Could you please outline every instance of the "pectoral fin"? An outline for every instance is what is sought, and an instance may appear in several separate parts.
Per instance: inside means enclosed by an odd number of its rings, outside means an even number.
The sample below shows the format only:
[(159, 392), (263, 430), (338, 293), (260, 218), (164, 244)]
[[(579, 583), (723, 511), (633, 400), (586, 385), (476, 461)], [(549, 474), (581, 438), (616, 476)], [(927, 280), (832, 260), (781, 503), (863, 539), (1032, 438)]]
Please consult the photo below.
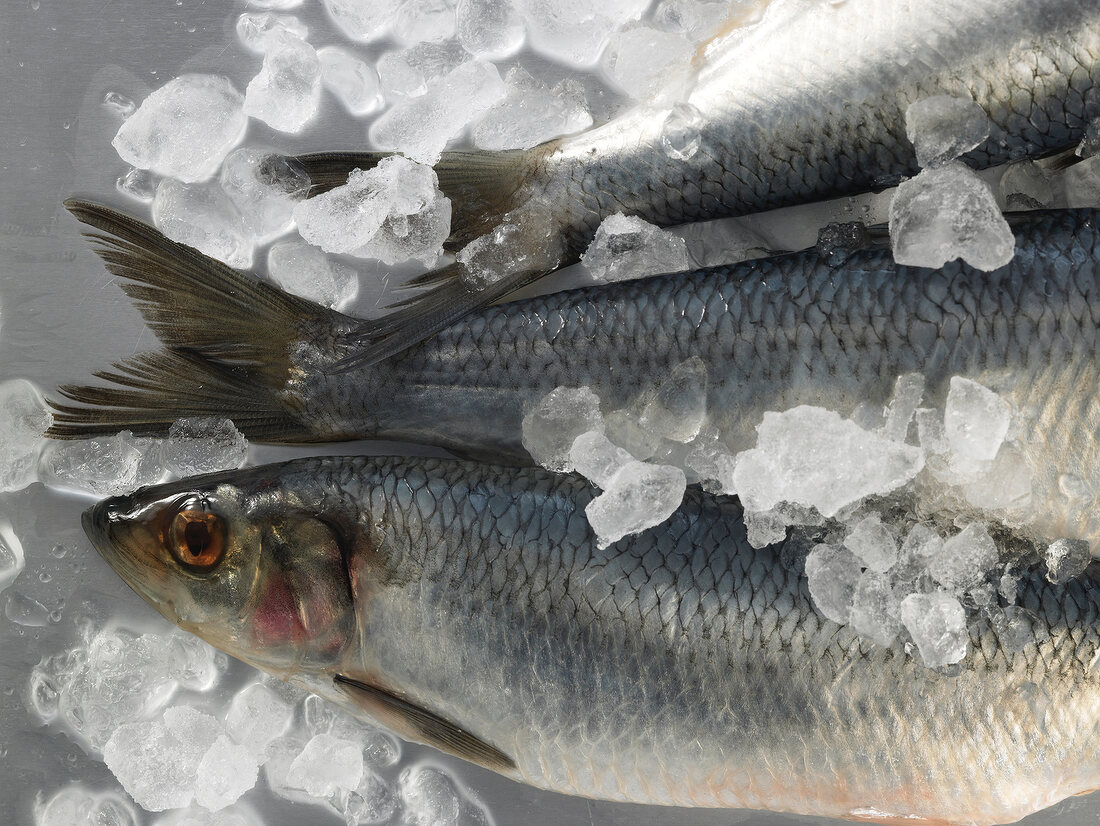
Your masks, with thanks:
[(390, 692), (365, 682), (342, 675), (336, 675), (334, 680), (364, 711), (401, 736), (430, 745), (441, 750), (500, 773), (508, 773), (516, 768), (515, 762), (498, 749), (432, 712), (394, 695)]

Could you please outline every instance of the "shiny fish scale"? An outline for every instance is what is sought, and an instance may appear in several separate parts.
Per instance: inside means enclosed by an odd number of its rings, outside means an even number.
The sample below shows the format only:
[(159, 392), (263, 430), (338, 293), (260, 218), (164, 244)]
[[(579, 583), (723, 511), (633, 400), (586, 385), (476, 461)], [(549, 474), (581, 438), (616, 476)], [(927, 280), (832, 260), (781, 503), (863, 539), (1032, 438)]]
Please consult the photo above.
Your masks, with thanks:
[(583, 249), (603, 217), (620, 210), (666, 225), (751, 212), (866, 190), (917, 172), (912, 147), (905, 135), (904, 112), (910, 103), (939, 93), (974, 98), (991, 118), (991, 138), (965, 158), (979, 168), (1078, 143), (1085, 125), (1100, 112), (1100, 9), (1085, 0), (984, 0), (963, 4), (941, 0), (899, 3), (876, 0), (849, 0), (841, 4), (807, 4), (796, 17), (765, 24), (713, 50), (688, 101), (705, 116), (696, 153), (687, 160), (672, 160), (663, 149), (665, 110), (642, 109), (603, 127), (563, 141), (542, 159), (518, 202), (533, 198), (555, 205), (573, 248)]
[[(1100, 591), (1090, 578), (1055, 587), (1036, 575), (1024, 576), (1018, 587), (1020, 605), (1035, 613), (1034, 640), (1017, 653), (1006, 651), (985, 619), (971, 624), (969, 655), (957, 672), (932, 673), (900, 650), (875, 647), (814, 613), (804, 578), (779, 563), (780, 548), (749, 548), (736, 500), (718, 500), (693, 490), (667, 524), (599, 550), (582, 514), (594, 491), (575, 477), (454, 462), (359, 458), (308, 460), (284, 481), (373, 537), (369, 559), (352, 555), (352, 575), (381, 582), (356, 597), (356, 609), (363, 642), (338, 669), (382, 675), (412, 700), (446, 717), (513, 756), (524, 781), (562, 791), (618, 799), (680, 804), (766, 807), (836, 816), (866, 805), (887, 812), (974, 823), (1009, 822), (1040, 805), (1098, 785), (1100, 761), (1095, 745), (1100, 709), (1100, 677), (1087, 668), (1099, 646)], [(339, 461), (357, 471), (338, 487), (329, 469)], [(456, 503), (456, 519), (445, 518), (442, 499)], [(542, 528), (561, 522), (560, 537), (551, 540)]]

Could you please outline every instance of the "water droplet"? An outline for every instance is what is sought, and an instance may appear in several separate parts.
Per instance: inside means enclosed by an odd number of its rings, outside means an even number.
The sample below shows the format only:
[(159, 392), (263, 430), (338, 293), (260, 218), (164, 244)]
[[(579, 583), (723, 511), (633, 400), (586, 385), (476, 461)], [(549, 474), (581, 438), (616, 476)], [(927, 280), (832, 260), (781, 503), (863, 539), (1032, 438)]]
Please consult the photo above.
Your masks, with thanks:
[(4, 611), (5, 615), (10, 621), (22, 626), (35, 627), (42, 627), (48, 624), (49, 610), (37, 600), (15, 592), (10, 592), (6, 595)]
[(30, 7), (32, 11), (38, 11), (40, 8), (40, 0), (30, 0)]
[(57, 559), (63, 559), (67, 554), (69, 550), (69, 546), (62, 544), (57, 544), (52, 548), (50, 552), (53, 557)]
[(52, 579), (52, 575), (47, 571), (41, 571), (38, 576), (39, 581), (43, 583), (49, 583)]

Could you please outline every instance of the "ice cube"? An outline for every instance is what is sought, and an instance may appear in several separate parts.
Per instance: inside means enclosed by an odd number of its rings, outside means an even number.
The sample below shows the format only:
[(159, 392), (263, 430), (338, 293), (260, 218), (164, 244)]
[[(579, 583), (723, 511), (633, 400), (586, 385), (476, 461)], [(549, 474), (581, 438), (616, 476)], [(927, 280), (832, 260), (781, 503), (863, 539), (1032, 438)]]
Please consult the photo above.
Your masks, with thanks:
[(885, 573), (898, 561), (898, 550), (896, 540), (877, 515), (870, 515), (857, 522), (845, 538), (844, 545), (858, 557), (869, 570), (879, 573)]
[(114, 792), (94, 793), (79, 785), (72, 784), (61, 789), (46, 801), (37, 800), (34, 809), (34, 826), (138, 826), (139, 818), (130, 803)]
[(761, 512), (753, 511), (745, 511), (744, 516), (746, 531), (746, 538), (750, 546), (754, 548), (762, 548), (782, 542), (786, 539), (788, 524), (782, 513), (775, 509)]
[(944, 454), (950, 449), (947, 439), (942, 415), (939, 411), (927, 408), (919, 408), (914, 412), (918, 430), (918, 441), (923, 450), (931, 454)]
[(173, 240), (194, 247), (204, 254), (237, 268), (248, 268), (252, 263), (253, 239), (246, 229), (240, 212), (225, 191), (216, 183), (183, 183), (172, 178), (165, 178), (158, 185), (152, 207), (153, 222), (164, 235)]
[(338, 792), (332, 800), (334, 807), (342, 815), (349, 826), (370, 826), (387, 822), (398, 809), (398, 800), (394, 791), (379, 775), (367, 768), (358, 786), (354, 790)]
[(299, 787), (288, 783), (287, 778), (290, 768), (305, 748), (306, 742), (293, 734), (272, 740), (265, 751), (266, 759), (263, 765), (264, 776), (269, 788), (279, 797), (298, 802), (315, 802), (314, 798)]
[(681, 504), (686, 487), (686, 476), (680, 468), (664, 465), (656, 465), (635, 461), (624, 465), (607, 483), (604, 491), (586, 506), (586, 515), (597, 537), (598, 547), (604, 548), (626, 536), (638, 533), (663, 522), (670, 517)]
[(369, 171), (356, 170), (350, 175), (346, 184), (299, 204), (294, 213), (302, 237), (328, 252), (353, 254), (363, 257), (374, 257), (391, 264), (401, 260), (416, 259), (428, 264), (435, 262), (450, 231), (450, 201), (442, 195), (435, 172), (431, 168), (399, 156), (389, 156)]
[(992, 271), (1009, 263), (1013, 257), (1015, 239), (988, 185), (962, 162), (952, 162), (927, 170), (900, 185), (890, 206), (889, 231), (895, 260), (898, 264), (932, 268), (942, 267), (947, 262), (959, 258), (978, 270)]
[(684, 465), (686, 470), (691, 472), (704, 490), (712, 493), (735, 494), (733, 476), (736, 460), (721, 441), (716, 438), (706, 438), (701, 434), (691, 443), (691, 449), (685, 458)]
[(964, 608), (954, 596), (941, 592), (926, 594), (911, 594), (902, 600), (899, 613), (902, 623), (915, 642), (925, 665), (932, 668), (953, 664), (962, 660), (966, 655), (968, 638)]
[(294, 710), (281, 700), (272, 690), (261, 683), (252, 683), (239, 691), (235, 696), (226, 714), (225, 723), (226, 731), (236, 742), (245, 747), (255, 756), (261, 756), (268, 744), (287, 730), (294, 717)]
[(458, 0), (456, 7), (456, 28), (458, 39), (465, 49), (476, 57), (490, 61), (496, 61), (510, 56), (520, 49), (525, 39), (525, 30), (523, 21), (511, 0)]
[(1092, 208), (1100, 206), (1100, 155), (1093, 155), (1066, 169), (1062, 174), (1062, 180), (1066, 196), (1066, 206), (1073, 208)]
[(248, 120), (242, 109), (244, 99), (227, 78), (215, 75), (183, 74), (150, 94), (130, 117), (123, 122), (112, 143), (121, 158), (133, 166), (188, 182), (204, 180), (214, 174), (222, 160), (244, 135)]
[(934, 528), (926, 524), (918, 523), (911, 528), (902, 543), (899, 553), (899, 567), (908, 568), (910, 573), (914, 574), (927, 567), (941, 552), (944, 540)]
[(111, 496), (127, 492), (137, 487), (143, 458), (142, 443), (135, 441), (128, 430), (117, 435), (86, 440), (65, 442), (54, 445), (43, 454), (39, 466), (39, 476), (45, 483), (92, 493), (98, 496)]
[(323, 86), (336, 97), (352, 115), (361, 116), (371, 113), (381, 107), (382, 103), (378, 76), (375, 69), (348, 51), (338, 46), (327, 46), (318, 50), (317, 54), (321, 67), (321, 78)]
[(944, 415), (945, 436), (955, 459), (961, 464), (994, 460), (1007, 433), (1011, 420), (1011, 407), (993, 391), (974, 381), (955, 375), (950, 381)]
[(923, 375), (916, 373), (900, 375), (895, 384), (893, 396), (886, 409), (883, 435), (892, 440), (902, 442), (906, 440), (910, 424), (923, 396), (925, 384)]
[(922, 450), (864, 430), (853, 422), (842, 419), (837, 413), (818, 407), (800, 406), (784, 412), (766, 412), (758, 430), (757, 448), (738, 454), (734, 477), (734, 487), (747, 510), (766, 511), (783, 501), (815, 507), (823, 516), (832, 517), (843, 508), (868, 496), (886, 494), (904, 485), (922, 469), (924, 462)]
[(456, 25), (454, 5), (450, 0), (404, 0), (397, 8), (391, 22), (392, 34), (398, 41), (406, 45), (410, 45), (420, 42), (442, 42), (454, 37)]
[(707, 373), (705, 364), (696, 356), (674, 367), (646, 403), (639, 418), (639, 425), (662, 438), (684, 443), (693, 440), (699, 433), (705, 421), (707, 412)]
[(530, 43), (535, 49), (572, 66), (589, 67), (597, 62), (612, 32), (619, 26), (629, 21), (638, 19), (650, 4), (650, 0), (613, 0), (596, 5), (584, 0), (516, 0), (516, 6), (527, 25)]
[(473, 128), (472, 135), (474, 143), (479, 148), (493, 150), (530, 148), (553, 138), (578, 132), (591, 126), (593, 120), (588, 110), (583, 86), (575, 80), (565, 79), (552, 87), (533, 79), (522, 67), (512, 67), (505, 77), (506, 96), (486, 112)]
[(313, 119), (319, 108), (321, 96), (321, 63), (314, 48), (302, 39), (288, 35), (282, 35), (267, 40), (262, 69), (247, 85), (243, 109), (245, 114), (263, 121), (276, 130), (289, 133), (298, 133)]
[(52, 417), (36, 387), (24, 378), (0, 382), (0, 492), (20, 490), (34, 481), (38, 460), (44, 444), (43, 434), (50, 425)]
[(281, 234), (291, 228), (293, 221), (293, 211), (297, 203), (305, 199), (311, 184), (306, 173), (275, 153), (250, 147), (243, 147), (232, 152), (225, 160), (220, 175), (220, 185), (237, 208), (246, 231), (259, 240)]
[(855, 555), (845, 548), (818, 543), (807, 556), (805, 567), (810, 594), (817, 611), (827, 618), (842, 625), (849, 622), (855, 588), (861, 576), (860, 562)]
[(327, 307), (336, 308), (346, 305), (358, 295), (359, 283), (357, 271), (330, 258), (320, 249), (301, 240), (292, 239), (275, 243), (268, 252), (268, 271), (271, 279), (287, 292), (309, 299)]
[(400, 756), (400, 747), (393, 737), (351, 716), (315, 695), (308, 695), (303, 702), (303, 714), (307, 728), (313, 734), (329, 734), (342, 740), (362, 744), (364, 761), (372, 767), (380, 769), (388, 767), (396, 763)]
[(588, 387), (572, 388), (558, 387), (542, 398), (534, 408), (526, 413), (522, 422), (522, 444), (536, 463), (551, 470), (562, 472), (570, 467), (569, 453), (576, 438), (587, 431), (602, 431), (598, 396)]
[(1018, 509), (1025, 508), (1030, 504), (1032, 476), (1029, 464), (1022, 451), (1011, 443), (1003, 443), (988, 469), (964, 482), (961, 487), (965, 500), (976, 508), (993, 510), (1008, 508)]
[(574, 470), (601, 488), (606, 488), (608, 484), (621, 469), (635, 460), (628, 452), (611, 443), (598, 429), (580, 434), (574, 441), (569, 454), (569, 460)]
[(247, 441), (230, 420), (213, 417), (191, 417), (179, 419), (170, 426), (167, 440), (164, 446), (165, 462), (170, 471), (182, 477), (241, 467), (246, 459)]
[(679, 93), (687, 82), (691, 68), (691, 57), (696, 47), (681, 34), (644, 27), (639, 27), (612, 34), (601, 61), (605, 73), (612, 84), (634, 100), (646, 100), (656, 97), (661, 93)]
[(890, 646), (896, 638), (901, 629), (901, 624), (898, 618), (899, 602), (888, 576), (872, 570), (866, 570), (859, 578), (854, 588), (849, 616), (852, 628), (861, 635), (884, 647)]
[(639, 425), (636, 411), (622, 409), (608, 413), (603, 419), (603, 431), (612, 442), (626, 450), (637, 459), (642, 460), (647, 459), (655, 455), (661, 447), (661, 439)]
[(562, 252), (560, 240), (552, 229), (552, 216), (542, 205), (533, 202), (508, 213), (492, 231), (473, 240), (457, 253), (456, 259), (463, 267), (462, 280), (470, 289), (481, 290), (505, 277), (534, 268), (542, 270), (548, 266), (547, 262), (559, 260)]
[(1021, 651), (1030, 643), (1035, 641), (1035, 628), (1039, 621), (1037, 615), (1023, 607), (1010, 605), (993, 615), (993, 626), (1002, 646), (1006, 653), (1015, 653)]
[(1057, 540), (1049, 545), (1044, 554), (1044, 559), (1046, 566), (1046, 578), (1052, 583), (1058, 585), (1064, 584), (1080, 575), (1088, 565), (1092, 558), (1089, 544), (1086, 540), (1062, 538)]
[(930, 560), (928, 570), (935, 581), (949, 590), (962, 591), (977, 585), (998, 561), (998, 553), (995, 543), (984, 526), (978, 523), (970, 523), (959, 533), (947, 539), (937, 555)]
[(942, 95), (921, 99), (909, 105), (905, 115), (907, 137), (915, 147), (918, 164), (924, 167), (940, 166), (975, 148), (989, 137), (990, 121), (985, 111), (974, 100)]
[(147, 170), (138, 169), (133, 167), (116, 180), (116, 187), (120, 193), (144, 203), (151, 202), (155, 196), (157, 184), (157, 179), (155, 175)]
[(328, 797), (342, 790), (350, 790), (358, 787), (364, 771), (362, 749), (357, 743), (340, 739), (328, 734), (317, 734), (309, 741), (303, 750), (293, 761), (287, 773), (286, 781), (289, 786), (300, 788), (313, 797)]
[(412, 766), (402, 771), (398, 780), (399, 794), (404, 805), (405, 817), (409, 826), (488, 826), (489, 820), (485, 813), (464, 795), (451, 775), (441, 769), (425, 766)]
[(135, 802), (149, 812), (188, 806), (194, 797), (195, 765), (188, 765), (187, 755), (180, 750), (186, 745), (175, 738), (161, 720), (122, 724), (115, 730), (103, 748), (104, 762)]
[(181, 756), (185, 756), (196, 766), (204, 753), (222, 735), (223, 725), (214, 717), (189, 706), (175, 706), (165, 709), (162, 718), (165, 725), (171, 735), (185, 745), (180, 749)]
[(400, 4), (400, 0), (322, 0), (335, 25), (351, 40), (366, 41), (377, 39), (387, 32), (397, 8)]
[(1001, 194), (1009, 210), (1045, 208), (1053, 205), (1054, 193), (1051, 181), (1051, 174), (1041, 164), (1028, 160), (1011, 164), (1002, 176), (1000, 182)]
[(421, 43), (409, 48), (386, 52), (378, 61), (377, 67), (382, 91), (386, 99), (392, 102), (404, 98), (418, 97), (426, 93), (429, 87), (461, 65), (469, 61), (471, 56), (457, 43), (449, 42), (440, 44)]
[(222, 809), (236, 801), (255, 785), (258, 774), (258, 765), (254, 754), (248, 747), (234, 744), (226, 735), (220, 735), (202, 757), (196, 769), (195, 799), (198, 804), (213, 811)]
[(244, 13), (237, 18), (236, 31), (238, 39), (249, 51), (264, 54), (270, 46), (276, 45), (281, 38), (288, 36), (303, 40), (307, 38), (309, 33), (308, 28), (296, 17), (289, 15), (266, 13)]
[(656, 274), (678, 272), (691, 269), (692, 265), (684, 240), (637, 217), (616, 213), (607, 217), (597, 230), (587, 250), (581, 257), (585, 267), (596, 281), (609, 282), (640, 278)]
[(462, 64), (446, 75), (429, 84), (423, 95), (396, 103), (373, 122), (369, 130), (370, 140), (380, 148), (400, 151), (409, 158), (428, 164), (436, 163), (448, 142), (484, 112), (506, 96), (506, 88), (495, 66), (479, 59)]
[(170, 674), (184, 688), (194, 691), (205, 691), (211, 688), (228, 666), (228, 660), (225, 654), (214, 648), (203, 640), (190, 634), (181, 632), (174, 632), (164, 636), (146, 635), (141, 638), (163, 648), (164, 653), (171, 665)]

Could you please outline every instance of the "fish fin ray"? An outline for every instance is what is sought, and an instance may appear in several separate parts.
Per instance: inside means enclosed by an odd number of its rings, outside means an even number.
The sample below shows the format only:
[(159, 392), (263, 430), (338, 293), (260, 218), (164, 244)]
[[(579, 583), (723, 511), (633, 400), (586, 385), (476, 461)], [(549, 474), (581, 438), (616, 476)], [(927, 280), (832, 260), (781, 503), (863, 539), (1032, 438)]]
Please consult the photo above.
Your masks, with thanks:
[(495, 771), (507, 773), (517, 768), (514, 760), (500, 750), (438, 715), (375, 685), (339, 674), (333, 679), (359, 707), (399, 735), (428, 744), (438, 749)]

